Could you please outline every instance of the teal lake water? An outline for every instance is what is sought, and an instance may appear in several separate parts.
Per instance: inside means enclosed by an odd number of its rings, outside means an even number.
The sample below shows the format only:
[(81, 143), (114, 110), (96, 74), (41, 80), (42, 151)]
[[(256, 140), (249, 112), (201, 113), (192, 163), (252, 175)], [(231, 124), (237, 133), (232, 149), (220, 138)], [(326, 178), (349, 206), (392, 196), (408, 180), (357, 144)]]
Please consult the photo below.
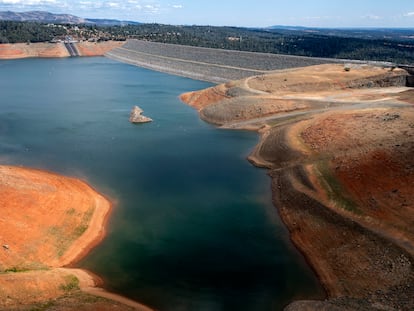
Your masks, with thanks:
[[(194, 310), (279, 310), (290, 301), (298, 298), (321, 297), (322, 291), (316, 278), (290, 243), (288, 236), (271, 202), (270, 180), (265, 171), (251, 166), (245, 158), (259, 139), (255, 132), (220, 130), (200, 120), (196, 111), (180, 102), (178, 95), (184, 92), (209, 87), (207, 83), (151, 71), (101, 58), (73, 58), (69, 59), (36, 59), (0, 61), (0, 164), (20, 165), (44, 169), (84, 179), (101, 192), (117, 202), (110, 220), (106, 239), (76, 266), (90, 270), (103, 277), (107, 289), (137, 300), (163, 311)], [(154, 122), (141, 125), (133, 125), (128, 122), (129, 112), (134, 105), (139, 105)]]

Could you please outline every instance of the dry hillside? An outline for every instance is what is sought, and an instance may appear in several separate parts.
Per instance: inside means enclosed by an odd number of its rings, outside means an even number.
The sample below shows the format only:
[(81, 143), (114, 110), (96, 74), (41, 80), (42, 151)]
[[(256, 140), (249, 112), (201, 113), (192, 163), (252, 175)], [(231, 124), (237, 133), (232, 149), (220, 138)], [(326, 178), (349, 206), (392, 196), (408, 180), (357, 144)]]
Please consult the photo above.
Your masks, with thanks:
[(407, 72), (401, 69), (375, 67), (360, 65), (322, 65), (275, 72), (228, 83), (197, 92), (183, 94), (181, 99), (199, 110), (201, 118), (211, 123), (227, 128), (259, 130), (262, 140), (248, 159), (260, 167), (267, 167), (272, 178), (273, 201), (291, 234), (291, 238), (316, 272), (325, 288), (329, 300), (324, 302), (295, 302), (286, 310), (412, 310), (414, 306), (414, 196), (412, 190), (414, 183), (414, 98), (414, 91), (406, 86)]

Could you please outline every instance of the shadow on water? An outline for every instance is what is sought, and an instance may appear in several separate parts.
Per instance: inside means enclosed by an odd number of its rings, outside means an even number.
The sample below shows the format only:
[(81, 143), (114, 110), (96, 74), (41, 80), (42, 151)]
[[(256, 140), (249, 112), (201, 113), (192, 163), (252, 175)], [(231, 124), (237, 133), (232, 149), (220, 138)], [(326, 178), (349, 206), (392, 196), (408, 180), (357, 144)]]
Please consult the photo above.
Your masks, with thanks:
[[(40, 168), (86, 179), (95, 187), (117, 202), (109, 225), (107, 238), (78, 265), (103, 276), (107, 288), (162, 310), (278, 310), (294, 298), (322, 296), (322, 291), (317, 281), (298, 253), (294, 250), (271, 202), (270, 180), (265, 171), (253, 167), (244, 159), (257, 142), (258, 136), (252, 132), (219, 130), (201, 121), (196, 112), (179, 101), (178, 96), (182, 92), (209, 87), (208, 83), (168, 75), (118, 63), (104, 58), (41, 60), (37, 59), (1, 62), (0, 81), (2, 88), (2, 99), (0, 103), (0, 160), (5, 164), (22, 165)], [(139, 126), (128, 123), (129, 112), (134, 105), (139, 105), (155, 122)]]

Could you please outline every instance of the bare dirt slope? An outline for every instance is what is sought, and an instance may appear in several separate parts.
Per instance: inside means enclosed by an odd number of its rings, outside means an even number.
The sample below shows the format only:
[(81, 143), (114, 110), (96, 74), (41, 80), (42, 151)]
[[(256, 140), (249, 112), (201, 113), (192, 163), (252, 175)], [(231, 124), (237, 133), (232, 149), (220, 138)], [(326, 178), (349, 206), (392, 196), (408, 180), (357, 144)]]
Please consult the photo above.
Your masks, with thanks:
[[(0, 272), (11, 268), (16, 270), (56, 267), (69, 264), (80, 255), (89, 247), (103, 238), (103, 225), (110, 208), (110, 203), (86, 184), (79, 180), (39, 171), (6, 166), (0, 166), (0, 184), (2, 213), (0, 217), (0, 235), (1, 243), (4, 247), (0, 253)], [(71, 246), (76, 242), (76, 247)]]
[(298, 69), (281, 71), (229, 83), (198, 92), (183, 94), (182, 99), (199, 110), (202, 119), (229, 128), (259, 129), (262, 139), (249, 159), (257, 165), (268, 168), (271, 177), (274, 203), (291, 234), (292, 239), (315, 270), (326, 290), (329, 302), (300, 302), (290, 305), (286, 310), (412, 310), (414, 306), (414, 197), (412, 189), (414, 182), (414, 108), (413, 91), (405, 86), (407, 72), (399, 69), (364, 66), (323, 65)]
[[(99, 284), (99, 279), (83, 270), (58, 268), (72, 263), (101, 241), (105, 234), (104, 226), (110, 211), (111, 203), (85, 183), (79, 180), (37, 170), (6, 166), (0, 166), (0, 204), (1, 208), (0, 221), (0, 310), (33, 310), (37, 308), (44, 310), (70, 310), (75, 306), (80, 310), (120, 310), (150, 310), (142, 305), (114, 295), (105, 300), (94, 296), (109, 296), (105, 292), (95, 289)], [(71, 301), (70, 308), (66, 303)]]
[(23, 43), (18, 43), (14, 44), (0, 44), (0, 59), (16, 59), (20, 58), (41, 57), (68, 57), (70, 56), (67, 50), (63, 44), (41, 43), (33, 43), (29, 44)]
[(118, 48), (125, 44), (125, 42), (121, 41), (115, 41), (93, 42), (85, 42), (87, 41), (83, 42), (76, 43), (76, 46), (80, 54), (80, 56), (102, 56), (106, 53), (116, 48)]
[[(352, 65), (352, 69), (345, 71), (343, 65), (319, 65), (296, 69), (280, 70), (272, 73), (226, 83), (202, 91), (186, 93), (180, 96), (183, 101), (199, 110), (201, 118), (210, 123), (228, 126), (233, 123), (240, 123), (258, 118), (262, 119), (259, 123), (263, 124), (263, 117), (269, 117), (290, 112), (308, 111), (346, 104), (358, 103), (359, 100), (383, 100), (395, 93), (399, 93), (406, 90), (405, 86), (407, 73), (403, 70), (359, 65)], [(387, 87), (387, 92), (379, 91), (377, 89)]]
[[(0, 59), (8, 59), (31, 58), (35, 57), (46, 58), (56, 58), (69, 57), (70, 55), (63, 43), (32, 43), (28, 44), (24, 43), (18, 43), (14, 44), (0, 44)], [(115, 48), (122, 46), (125, 42), (113, 41), (108, 41), (106, 42), (79, 42), (75, 44), (79, 52), (80, 56), (102, 56), (109, 51)]]

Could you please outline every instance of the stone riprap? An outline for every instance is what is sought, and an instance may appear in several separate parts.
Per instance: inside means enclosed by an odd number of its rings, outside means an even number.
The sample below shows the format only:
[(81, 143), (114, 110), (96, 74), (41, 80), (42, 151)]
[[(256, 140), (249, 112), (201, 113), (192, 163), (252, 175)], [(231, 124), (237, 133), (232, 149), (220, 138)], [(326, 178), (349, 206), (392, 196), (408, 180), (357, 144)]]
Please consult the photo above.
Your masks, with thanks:
[(277, 70), (315, 65), (327, 63), (333, 63), (344, 62), (340, 60), (283, 55), (263, 53), (258, 53), (216, 49), (159, 43), (139, 40), (129, 40), (123, 47), (117, 48), (105, 54), (109, 58), (154, 70), (215, 83), (221, 83), (233, 80), (237, 80), (251, 76), (263, 74), (273, 70)]

